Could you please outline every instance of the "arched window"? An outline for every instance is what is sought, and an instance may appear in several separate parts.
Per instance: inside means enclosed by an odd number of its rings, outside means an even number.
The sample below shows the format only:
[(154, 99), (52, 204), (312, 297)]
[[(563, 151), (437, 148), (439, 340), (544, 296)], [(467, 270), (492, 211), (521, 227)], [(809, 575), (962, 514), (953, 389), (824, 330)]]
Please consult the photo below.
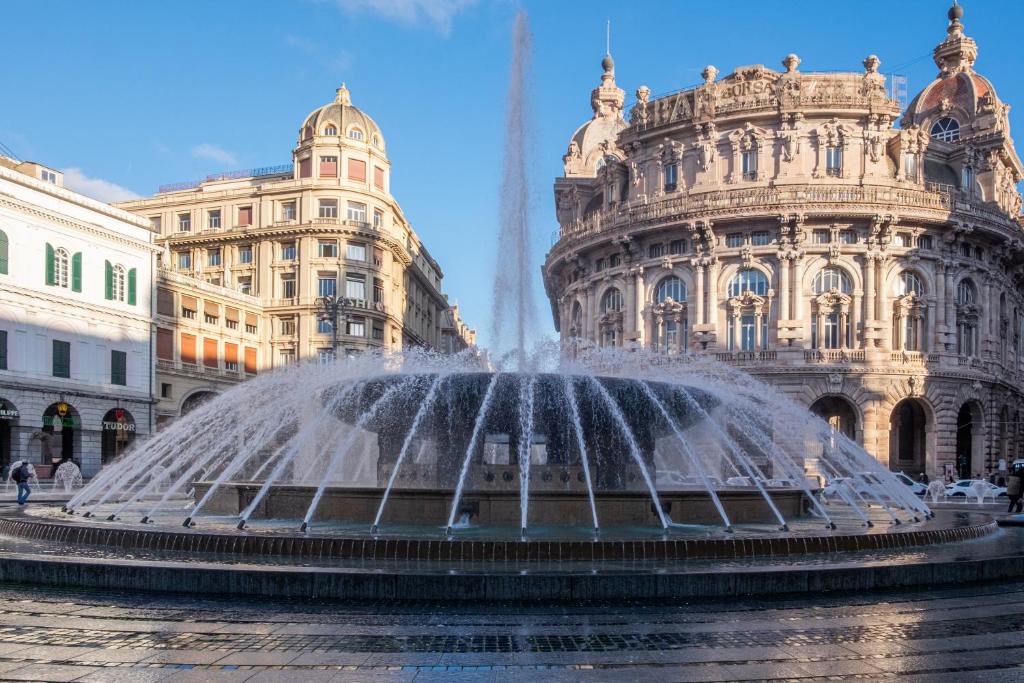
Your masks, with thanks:
[(69, 285), (70, 257), (68, 252), (62, 248), (57, 248), (54, 252), (54, 285), (68, 289)]
[(936, 121), (932, 126), (930, 132), (930, 136), (934, 139), (946, 142), (953, 142), (960, 139), (960, 125), (958, 121), (950, 117), (943, 117)]
[(852, 287), (850, 279), (846, 272), (839, 268), (833, 267), (826, 267), (819, 271), (814, 278), (813, 287), (814, 293), (819, 295), (834, 290), (836, 290), (844, 294), (848, 294), (852, 291)]
[(305, 140), (312, 138), (313, 134), (313, 127), (308, 125), (303, 128), (303, 135), (302, 139)]
[(380, 139), (378, 135), (373, 135), (371, 139), (372, 143), (375, 147), (381, 147)]
[(328, 124), (324, 129), (324, 136), (335, 136), (339, 133), (337, 127), (333, 124)]
[(126, 271), (122, 266), (118, 265), (113, 267), (112, 278), (112, 298), (116, 301), (124, 301), (126, 288)]
[(743, 293), (748, 291), (759, 296), (763, 296), (767, 295), (768, 287), (768, 281), (766, 276), (759, 270), (749, 268), (740, 270), (731, 280), (728, 287), (728, 297), (734, 297), (739, 296)]
[(603, 296), (601, 302), (601, 313), (618, 312), (622, 310), (623, 304), (623, 297), (621, 291), (616, 288), (610, 288)]
[(663, 303), (669, 298), (677, 302), (682, 302), (686, 301), (687, 293), (685, 285), (679, 277), (671, 276), (662, 280), (658, 285), (655, 292), (655, 303), (659, 304)]
[(972, 282), (968, 279), (964, 279), (957, 285), (956, 302), (959, 305), (975, 304), (976, 298), (976, 290)]
[(351, 139), (361, 141), (364, 139), (363, 133), (361, 129), (354, 127), (348, 131), (348, 137)]
[(913, 293), (919, 296), (923, 296), (924, 290), (922, 283), (917, 274), (911, 271), (902, 271), (896, 285), (896, 292), (897, 296), (903, 296), (910, 293)]
[(924, 287), (918, 275), (911, 271), (902, 271), (896, 283), (896, 298), (893, 303), (893, 326), (892, 330), (893, 348), (899, 350), (917, 352), (925, 351), (925, 339), (927, 304), (923, 299)]

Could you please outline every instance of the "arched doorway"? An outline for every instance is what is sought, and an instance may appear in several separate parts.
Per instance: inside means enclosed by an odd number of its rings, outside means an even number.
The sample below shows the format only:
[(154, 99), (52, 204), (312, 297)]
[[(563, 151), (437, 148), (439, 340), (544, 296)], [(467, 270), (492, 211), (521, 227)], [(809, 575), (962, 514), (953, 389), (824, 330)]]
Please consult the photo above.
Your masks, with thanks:
[(957, 416), (956, 443), (956, 467), (959, 478), (979, 478), (984, 476), (983, 438), (982, 433), (983, 424), (981, 406), (975, 401), (969, 401), (961, 406)]
[(0, 399), (0, 474), (5, 475), (7, 468), (13, 460), (14, 435), (17, 431), (20, 415), (18, 409), (11, 403), (4, 399)]
[(185, 416), (200, 406), (218, 396), (217, 392), (202, 390), (193, 393), (184, 399), (181, 409), (181, 416)]
[[(43, 423), (42, 432), (56, 438), (43, 440), (44, 456), (42, 464), (46, 465), (51, 464), (55, 465), (64, 460), (74, 460), (78, 453), (81, 440), (81, 421), (78, 411), (69, 403), (63, 401), (49, 405), (43, 413)], [(49, 441), (50, 457), (50, 462), (46, 461), (45, 455), (46, 441)]]
[(105, 465), (111, 462), (121, 455), (131, 444), (134, 440), (136, 432), (136, 426), (133, 416), (126, 410), (122, 408), (115, 408), (106, 413), (101, 424), (102, 429), (101, 446), (101, 464)]
[(921, 400), (909, 398), (900, 402), (894, 407), (890, 420), (890, 451), (889, 466), (891, 471), (899, 471), (915, 475), (924, 472), (926, 461), (926, 437), (928, 422), (927, 414)]
[(843, 397), (837, 396), (827, 396), (820, 398), (811, 405), (810, 410), (827, 422), (832, 427), (834, 432), (841, 434), (852, 440), (856, 440), (857, 428), (857, 413), (853, 405)]

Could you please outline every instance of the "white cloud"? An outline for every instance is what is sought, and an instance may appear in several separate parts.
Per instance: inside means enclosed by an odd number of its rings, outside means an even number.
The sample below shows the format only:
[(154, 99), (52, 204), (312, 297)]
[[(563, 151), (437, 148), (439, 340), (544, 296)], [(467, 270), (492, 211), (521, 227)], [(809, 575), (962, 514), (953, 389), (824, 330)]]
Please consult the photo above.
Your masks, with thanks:
[(450, 35), (452, 22), (455, 15), (474, 4), (477, 0), (334, 0), (335, 4), (343, 10), (353, 13), (367, 12), (378, 15), (387, 20), (394, 21), (408, 25), (414, 25), (425, 21), (433, 25), (443, 36)]
[(203, 143), (191, 148), (191, 155), (196, 158), (209, 160), (233, 166), (237, 166), (239, 162), (236, 156), (232, 153), (212, 143)]
[(103, 202), (111, 203), (137, 199), (141, 196), (120, 185), (98, 178), (91, 178), (85, 175), (80, 168), (70, 167), (63, 170), (64, 176), (64, 185), (69, 189)]

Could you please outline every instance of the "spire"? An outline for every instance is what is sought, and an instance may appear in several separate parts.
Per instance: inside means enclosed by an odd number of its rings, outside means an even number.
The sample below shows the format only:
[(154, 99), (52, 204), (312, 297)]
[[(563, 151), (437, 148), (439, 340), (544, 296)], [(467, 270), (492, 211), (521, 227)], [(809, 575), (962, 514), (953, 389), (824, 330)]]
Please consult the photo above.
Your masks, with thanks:
[(947, 14), (949, 22), (947, 29), (947, 38), (934, 49), (934, 60), (940, 71), (940, 78), (960, 72), (970, 72), (977, 57), (977, 46), (974, 40), (964, 35), (964, 26), (961, 20), (964, 15), (963, 7), (954, 0)]
[(601, 77), (601, 85), (592, 91), (591, 102), (594, 113), (594, 118), (604, 118), (613, 117), (622, 119), (625, 96), (625, 92), (615, 84), (615, 65), (610, 50), (610, 19), (606, 29), (606, 53), (601, 62), (603, 73)]
[(341, 86), (336, 91), (336, 98), (335, 102), (347, 106), (351, 106), (350, 92), (345, 83), (343, 82)]

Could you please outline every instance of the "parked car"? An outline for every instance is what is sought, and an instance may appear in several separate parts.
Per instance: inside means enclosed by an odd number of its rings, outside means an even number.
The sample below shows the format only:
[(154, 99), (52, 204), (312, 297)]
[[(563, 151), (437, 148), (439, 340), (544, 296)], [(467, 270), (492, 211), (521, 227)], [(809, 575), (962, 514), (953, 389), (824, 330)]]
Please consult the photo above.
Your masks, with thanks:
[(977, 496), (972, 490), (972, 485), (978, 482), (989, 487), (990, 493), (986, 493), (985, 498), (990, 496), (993, 498), (1006, 496), (1006, 487), (1001, 487), (984, 480), (968, 479), (962, 479), (946, 486), (946, 497), (958, 497), (973, 498)]
[(918, 496), (924, 496), (928, 490), (926, 485), (920, 482), (914, 480), (910, 477), (902, 472), (893, 473), (897, 480), (911, 488), (911, 491)]

